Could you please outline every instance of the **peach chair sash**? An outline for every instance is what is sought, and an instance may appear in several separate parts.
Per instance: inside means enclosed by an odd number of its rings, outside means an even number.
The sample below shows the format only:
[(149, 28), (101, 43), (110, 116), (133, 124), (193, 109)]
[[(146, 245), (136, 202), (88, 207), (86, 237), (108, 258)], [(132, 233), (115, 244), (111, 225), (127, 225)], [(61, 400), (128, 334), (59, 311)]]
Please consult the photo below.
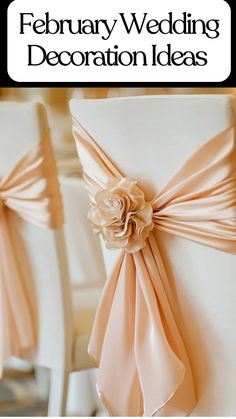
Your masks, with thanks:
[[(133, 253), (123, 249), (113, 273), (107, 282), (97, 311), (89, 346), (89, 351), (99, 369), (97, 386), (100, 397), (111, 416), (186, 416), (191, 412), (196, 404), (194, 381), (187, 352), (175, 319), (170, 286), (154, 234), (151, 230), (143, 248)], [(154, 228), (223, 251), (236, 254), (236, 157), (235, 126), (230, 126), (202, 146), (189, 158), (181, 169), (151, 201)], [(115, 180), (127, 179), (86, 130), (74, 118), (74, 135), (77, 145), (91, 204), (92, 212), (97, 211), (98, 201)], [(103, 233), (108, 219), (100, 220), (102, 211), (94, 219), (99, 220)], [(103, 209), (107, 210), (105, 201)], [(124, 205), (129, 206), (126, 200)]]
[(0, 376), (4, 364), (10, 356), (23, 357), (33, 351), (37, 342), (37, 323), (34, 314), (34, 297), (20, 271), (17, 258), (17, 249), (11, 235), (12, 226), (8, 223), (14, 223), (15, 218), (11, 216), (13, 212), (23, 219), (38, 226), (56, 229), (63, 225), (63, 214), (62, 203), (57, 176), (57, 171), (50, 139), (46, 138), (36, 147), (26, 154), (14, 168), (8, 176), (0, 180), (0, 300)]

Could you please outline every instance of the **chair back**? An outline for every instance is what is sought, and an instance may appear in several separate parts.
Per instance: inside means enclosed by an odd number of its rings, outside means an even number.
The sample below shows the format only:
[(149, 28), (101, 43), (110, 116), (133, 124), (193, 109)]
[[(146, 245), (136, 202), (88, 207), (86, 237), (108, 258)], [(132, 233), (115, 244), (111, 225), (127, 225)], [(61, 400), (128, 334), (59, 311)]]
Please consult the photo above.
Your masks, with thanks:
[[(121, 98), (105, 100), (79, 100), (73, 99), (70, 103), (71, 112), (82, 133), (81, 138), (89, 137), (96, 146), (96, 153), (109, 157), (101, 161), (106, 168), (111, 161), (113, 172), (116, 168), (124, 175), (138, 181), (139, 187), (145, 191), (146, 200), (152, 200), (176, 174), (190, 157), (204, 144), (230, 126), (235, 119), (232, 106), (233, 98), (229, 95), (168, 95), (156, 96)], [(235, 256), (173, 235), (165, 231), (157, 230), (155, 234), (168, 279), (167, 290), (171, 287), (168, 297), (191, 362), (197, 392), (200, 400), (194, 412), (195, 415), (229, 412), (235, 410), (235, 399), (233, 395), (236, 379), (236, 368), (232, 368), (232, 360), (235, 356), (236, 340), (234, 330), (236, 287), (235, 283), (236, 267)], [(77, 141), (78, 152), (86, 164), (87, 176), (91, 173), (99, 173), (96, 159), (90, 158), (93, 154), (88, 152), (83, 142)], [(104, 257), (108, 266), (114, 253), (106, 249)], [(219, 363), (219, 358), (226, 361)]]
[(106, 274), (103, 257), (100, 238), (93, 234), (89, 221), (87, 217), (89, 206), (87, 192), (85, 188), (85, 184), (83, 178), (76, 178), (61, 176), (60, 178), (62, 195), (63, 195), (64, 204), (65, 226), (65, 231), (68, 253), (68, 257), (70, 273), (70, 277), (73, 284), (89, 287), (92, 286), (102, 286), (105, 282), (106, 278)]
[[(38, 339), (34, 362), (47, 367), (53, 367), (66, 360), (71, 350), (73, 329), (71, 295), (64, 238), (63, 228), (55, 230), (39, 227), (23, 220), (9, 209), (9, 226), (18, 266), (24, 279), (31, 288), (31, 295), (35, 302), (35, 308), (37, 323)], [(45, 108), (42, 104), (32, 103), (22, 103), (0, 102), (0, 178), (6, 177), (13, 169), (20, 159), (32, 149), (37, 146), (42, 139), (50, 134)]]

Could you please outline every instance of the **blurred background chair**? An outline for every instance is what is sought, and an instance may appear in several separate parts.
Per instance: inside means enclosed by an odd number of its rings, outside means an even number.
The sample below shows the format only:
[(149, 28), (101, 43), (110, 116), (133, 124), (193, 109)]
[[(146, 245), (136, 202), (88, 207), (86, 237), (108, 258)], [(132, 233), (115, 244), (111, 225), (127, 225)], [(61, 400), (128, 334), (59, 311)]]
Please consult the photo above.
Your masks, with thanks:
[[(79, 371), (93, 367), (92, 363), (87, 354), (87, 346), (94, 315), (101, 290), (101, 285), (99, 281), (95, 282), (89, 281), (88, 287), (81, 283), (86, 271), (80, 270), (80, 279), (76, 286), (72, 286), (70, 279), (70, 268), (68, 264), (66, 246), (63, 229), (55, 230), (43, 229), (22, 220), (13, 212), (10, 216), (15, 227), (11, 229), (12, 238), (17, 249), (17, 256), (20, 268), (25, 278), (32, 283), (32, 291), (35, 295), (38, 326), (38, 342), (35, 355), (29, 360), (34, 365), (48, 368), (50, 372), (50, 384), (48, 414), (52, 416), (60, 416), (65, 414), (69, 374), (73, 371)], [(41, 139), (49, 133), (47, 118), (42, 104), (1, 102), (0, 107), (0, 178), (5, 177), (22, 157), (34, 147), (38, 145)], [(69, 206), (71, 212), (72, 210), (74, 198), (72, 196)], [(68, 229), (68, 234), (73, 229), (71, 225)], [(77, 267), (81, 263), (78, 258)], [(74, 276), (77, 270), (74, 266)]]
[[(100, 290), (103, 286), (106, 278), (106, 273), (101, 246), (100, 238), (94, 235), (87, 219), (87, 215), (89, 207), (87, 192), (84, 186), (84, 182), (82, 178), (78, 176), (70, 176), (67, 171), (67, 175), (63, 174), (60, 175), (61, 190), (64, 204), (65, 222), (65, 233), (68, 255), (70, 274), (73, 290), (74, 305), (80, 309), (75, 312), (75, 316), (83, 319), (83, 323), (75, 321), (81, 329), (78, 333), (83, 332), (84, 328), (91, 329), (98, 297)], [(90, 416), (95, 414), (104, 416), (106, 414), (104, 409), (101, 404), (96, 391), (96, 370), (89, 370), (70, 374), (67, 408), (68, 415)], [(91, 311), (87, 310), (90, 303)], [(91, 297), (94, 295), (94, 302)]]

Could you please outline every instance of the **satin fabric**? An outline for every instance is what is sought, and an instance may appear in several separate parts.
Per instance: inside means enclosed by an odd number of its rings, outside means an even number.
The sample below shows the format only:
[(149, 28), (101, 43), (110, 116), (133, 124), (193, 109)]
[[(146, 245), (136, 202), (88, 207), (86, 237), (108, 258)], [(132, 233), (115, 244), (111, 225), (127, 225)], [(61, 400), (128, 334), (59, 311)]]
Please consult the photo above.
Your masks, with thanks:
[[(97, 312), (89, 345), (89, 351), (99, 369), (97, 387), (100, 397), (111, 416), (184, 416), (190, 414), (196, 404), (194, 381), (187, 352), (171, 307), (171, 289), (154, 234), (151, 233), (143, 249), (133, 254), (122, 252), (112, 275), (106, 283)], [(235, 126), (231, 126), (207, 142), (188, 159), (182, 168), (152, 200), (153, 218), (156, 230), (162, 230), (174, 235), (206, 245), (225, 252), (236, 254), (236, 159)], [(84, 128), (74, 118), (74, 133), (88, 191), (91, 205), (95, 202), (94, 197), (98, 191), (105, 188), (109, 178), (125, 176), (116, 166)], [(128, 177), (133, 177), (129, 172)]]
[(0, 376), (4, 364), (10, 356), (24, 357), (35, 348), (37, 341), (37, 324), (33, 309), (35, 305), (34, 297), (22, 275), (18, 265), (17, 250), (11, 237), (9, 222), (15, 221), (10, 215), (11, 210), (15, 212), (19, 217), (38, 226), (56, 229), (62, 226), (63, 220), (62, 202), (57, 177), (57, 171), (52, 148), (50, 140), (46, 138), (35, 148), (25, 155), (6, 178), (0, 180), (0, 300)]

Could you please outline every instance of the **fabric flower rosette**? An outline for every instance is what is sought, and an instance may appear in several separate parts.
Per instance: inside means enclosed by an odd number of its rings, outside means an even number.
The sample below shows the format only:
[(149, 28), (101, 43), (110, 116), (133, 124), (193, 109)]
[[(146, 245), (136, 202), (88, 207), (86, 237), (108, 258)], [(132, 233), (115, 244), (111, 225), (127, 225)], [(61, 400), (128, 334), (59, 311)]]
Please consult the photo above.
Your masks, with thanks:
[(128, 178), (113, 178), (108, 181), (106, 189), (99, 191), (95, 197), (96, 204), (90, 210), (88, 216), (94, 228), (94, 233), (101, 233), (108, 249), (114, 250), (120, 248), (129, 253), (134, 253), (142, 249), (145, 245), (146, 240), (150, 232), (154, 227), (152, 216), (153, 212), (151, 203), (145, 201), (145, 196), (142, 190), (137, 186), (137, 182)]

